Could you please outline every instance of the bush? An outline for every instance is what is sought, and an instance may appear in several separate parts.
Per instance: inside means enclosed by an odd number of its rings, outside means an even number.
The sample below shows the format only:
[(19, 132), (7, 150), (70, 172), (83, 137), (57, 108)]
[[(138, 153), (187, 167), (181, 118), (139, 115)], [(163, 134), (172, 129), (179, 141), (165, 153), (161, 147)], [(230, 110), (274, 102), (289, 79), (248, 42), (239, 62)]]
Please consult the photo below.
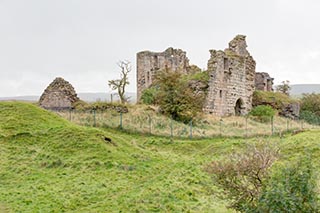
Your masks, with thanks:
[(320, 212), (319, 199), (317, 193), (317, 178), (314, 173), (314, 168), (311, 159), (307, 158), (301, 159), (299, 161), (284, 165), (278, 164), (278, 167), (271, 170), (271, 167), (279, 157), (279, 150), (277, 146), (263, 143), (250, 147), (242, 153), (235, 153), (231, 155), (227, 159), (213, 162), (208, 166), (207, 170), (213, 177), (214, 181), (222, 187), (228, 199), (232, 201), (230, 207), (241, 212), (264, 212), (268, 213), (273, 212)]
[(269, 180), (263, 189), (259, 201), (258, 199), (257, 207), (253, 212), (319, 212), (319, 208), (317, 194), (315, 190), (316, 188), (316, 179), (313, 173), (313, 169), (310, 159), (305, 159), (296, 163), (288, 165), (283, 168), (274, 174)]
[(311, 124), (314, 124), (319, 125), (320, 117), (316, 114), (310, 111), (301, 111), (300, 114), (300, 119), (302, 119)]
[(303, 97), (301, 99), (301, 110), (304, 111), (308, 111), (313, 113), (317, 115), (318, 116), (320, 116), (320, 94), (317, 94), (313, 93), (311, 94), (303, 94)]
[(256, 117), (257, 119), (258, 120), (262, 122), (268, 122), (272, 116), (273, 117), (275, 115), (275, 111), (271, 106), (265, 105), (260, 105), (254, 108), (253, 108), (249, 114), (250, 115)]
[(73, 105), (73, 108), (77, 111), (90, 111), (94, 110), (99, 111), (114, 110), (118, 112), (128, 113), (128, 107), (125, 105), (120, 103), (116, 103), (102, 102), (100, 101), (92, 103), (87, 103), (83, 101), (79, 101)]
[(145, 89), (142, 93), (141, 98), (141, 102), (145, 104), (156, 104), (156, 100), (157, 92), (158, 92), (157, 88), (153, 87), (152, 87)]
[(203, 100), (194, 94), (191, 88), (189, 87), (188, 82), (184, 81), (182, 72), (177, 71), (173, 71), (169, 69), (164, 69), (166, 70), (159, 71), (155, 77), (155, 84), (159, 89), (156, 96), (156, 100), (159, 105), (162, 112), (166, 115), (171, 116), (174, 120), (181, 121), (187, 123), (198, 115), (202, 110)]
[(280, 111), (286, 106), (293, 103), (297, 103), (297, 100), (295, 100), (284, 94), (279, 92), (259, 91), (258, 90), (253, 92), (253, 98), (252, 102), (254, 107), (256, 106), (263, 105), (269, 105), (276, 110)]
[(244, 212), (249, 209), (253, 209), (256, 205), (257, 200), (259, 197), (264, 182), (268, 176), (269, 172), (269, 169), (278, 157), (279, 149), (275, 146), (271, 146), (265, 143), (250, 146), (242, 153), (233, 153), (227, 159), (219, 161), (215, 161), (210, 164), (207, 169), (208, 172), (213, 175), (214, 181), (218, 183), (225, 191), (228, 199), (233, 200), (230, 207), (238, 211)]
[(182, 78), (184, 78), (189, 81), (192, 80), (197, 80), (202, 82), (208, 84), (208, 83), (210, 79), (210, 77), (208, 71), (201, 71), (200, 69), (200, 72), (197, 72), (193, 74), (186, 75)]

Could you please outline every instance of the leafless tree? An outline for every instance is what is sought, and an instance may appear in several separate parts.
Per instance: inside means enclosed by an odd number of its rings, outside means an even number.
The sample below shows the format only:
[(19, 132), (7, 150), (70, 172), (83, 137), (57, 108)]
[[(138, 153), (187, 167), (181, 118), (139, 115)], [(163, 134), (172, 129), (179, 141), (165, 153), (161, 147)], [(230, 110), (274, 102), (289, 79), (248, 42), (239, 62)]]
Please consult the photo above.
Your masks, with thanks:
[(116, 64), (120, 67), (120, 79), (110, 80), (108, 82), (109, 87), (113, 90), (117, 90), (121, 103), (126, 103), (128, 99), (128, 98), (125, 97), (125, 90), (127, 85), (129, 85), (128, 76), (128, 75), (132, 69), (131, 64), (129, 61), (121, 61)]

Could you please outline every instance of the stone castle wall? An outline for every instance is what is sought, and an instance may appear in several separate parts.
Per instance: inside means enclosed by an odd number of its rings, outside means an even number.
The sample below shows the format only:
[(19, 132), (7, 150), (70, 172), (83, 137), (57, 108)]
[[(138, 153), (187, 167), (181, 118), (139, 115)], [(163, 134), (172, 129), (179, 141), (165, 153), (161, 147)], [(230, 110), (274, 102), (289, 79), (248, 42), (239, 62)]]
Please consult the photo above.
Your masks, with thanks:
[[(246, 37), (242, 35), (237, 35), (233, 40), (229, 42), (229, 47), (223, 51), (221, 50), (210, 50), (211, 55), (208, 64), (208, 72), (210, 76), (207, 92), (206, 100), (203, 111), (221, 116), (230, 115), (242, 115), (246, 114), (251, 110), (253, 93), (257, 89), (267, 91), (272, 91), (273, 79), (266, 73), (255, 73), (256, 62), (247, 50)], [(190, 69), (189, 62), (185, 52), (179, 49), (168, 48), (166, 51), (159, 53), (145, 51), (137, 53), (137, 97), (139, 102), (143, 90), (151, 86), (154, 76), (158, 70), (168, 68), (176, 71), (179, 70), (187, 74)]]
[(255, 86), (256, 90), (269, 91), (273, 91), (273, 78), (271, 78), (269, 74), (265, 72), (257, 72), (255, 75)]
[(245, 36), (238, 35), (229, 43), (229, 47), (224, 51), (210, 50), (211, 57), (208, 62), (208, 71), (210, 76), (208, 93), (205, 106), (203, 110), (206, 112), (222, 116), (227, 115), (240, 115), (248, 113), (252, 107), (252, 98), (255, 87), (255, 61), (246, 49), (247, 45), (246, 46)]
[(154, 75), (160, 70), (166, 69), (166, 68), (170, 69), (174, 71), (179, 71), (184, 73), (188, 73), (189, 61), (187, 57), (185, 52), (180, 49), (169, 48), (162, 52), (155, 52), (145, 51), (137, 53), (137, 100), (140, 100), (141, 94), (143, 90), (151, 86), (154, 79)]

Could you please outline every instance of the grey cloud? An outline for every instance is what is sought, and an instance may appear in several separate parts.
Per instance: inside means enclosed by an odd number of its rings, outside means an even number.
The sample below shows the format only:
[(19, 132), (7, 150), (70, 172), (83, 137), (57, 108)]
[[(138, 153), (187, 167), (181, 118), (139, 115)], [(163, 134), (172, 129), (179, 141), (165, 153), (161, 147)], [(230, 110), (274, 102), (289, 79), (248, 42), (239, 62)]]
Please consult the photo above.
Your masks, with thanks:
[(0, 96), (29, 95), (40, 95), (43, 90), (56, 76), (61, 76), (72, 83), (78, 92), (99, 92), (108, 91), (107, 81), (118, 77), (117, 61), (126, 59), (132, 62), (133, 68), (130, 78), (131, 83), (128, 90), (135, 92), (135, 56), (138, 51), (145, 50), (162, 51), (169, 46), (181, 48), (187, 51), (191, 62), (205, 69), (209, 54), (208, 49), (224, 49), (232, 38), (239, 33), (247, 35), (248, 48), (257, 62), (257, 71), (267, 71), (279, 82), (288, 78), (292, 83), (318, 83), (320, 65), (316, 62), (320, 59), (315, 53), (320, 51), (318, 23), (320, 4), (314, 0), (299, 1), (279, 0), (262, 1), (250, 0), (228, 0), (224, 1), (210, 0), (164, 0), (160, 1), (152, 0), (57, 0), (53, 1), (45, 0), (0, 0)]

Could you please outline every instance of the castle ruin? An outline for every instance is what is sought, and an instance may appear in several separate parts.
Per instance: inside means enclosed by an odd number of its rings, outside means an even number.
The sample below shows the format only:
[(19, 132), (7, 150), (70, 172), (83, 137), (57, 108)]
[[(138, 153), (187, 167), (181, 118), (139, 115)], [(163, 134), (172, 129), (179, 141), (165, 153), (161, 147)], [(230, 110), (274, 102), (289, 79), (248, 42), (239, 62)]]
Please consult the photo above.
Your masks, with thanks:
[(185, 52), (180, 49), (167, 48), (164, 52), (156, 52), (144, 51), (137, 53), (137, 100), (140, 100), (141, 95), (143, 90), (151, 86), (155, 75), (157, 71), (165, 69), (170, 69), (174, 71), (179, 71), (186, 74), (188, 73), (189, 61), (187, 57)]
[(208, 71), (210, 76), (208, 93), (204, 111), (208, 113), (212, 113), (220, 116), (227, 115), (241, 115), (246, 114), (252, 109), (252, 98), (255, 87), (255, 61), (246, 49), (247, 46), (245, 36), (241, 35), (237, 35), (229, 44), (229, 48), (225, 49), (225, 51), (217, 50), (210, 50), (211, 56), (208, 62)]
[[(247, 50), (246, 37), (243, 35), (237, 35), (233, 40), (229, 42), (229, 47), (224, 50), (210, 50), (211, 55), (209, 60), (207, 69), (209, 76), (209, 80), (206, 100), (203, 109), (204, 112), (221, 116), (232, 115), (243, 115), (248, 113), (252, 107), (253, 92), (257, 89), (267, 91), (272, 91), (273, 79), (266, 73), (255, 73), (256, 62)], [(151, 86), (153, 78), (157, 71), (167, 68), (187, 74), (190, 69), (189, 62), (185, 52), (179, 49), (169, 48), (163, 52), (158, 53), (147, 51), (137, 53), (137, 97), (139, 101), (143, 90)]]
[(265, 72), (257, 72), (255, 76), (255, 86), (256, 90), (269, 91), (273, 91), (273, 82), (274, 78), (271, 78), (269, 74)]

